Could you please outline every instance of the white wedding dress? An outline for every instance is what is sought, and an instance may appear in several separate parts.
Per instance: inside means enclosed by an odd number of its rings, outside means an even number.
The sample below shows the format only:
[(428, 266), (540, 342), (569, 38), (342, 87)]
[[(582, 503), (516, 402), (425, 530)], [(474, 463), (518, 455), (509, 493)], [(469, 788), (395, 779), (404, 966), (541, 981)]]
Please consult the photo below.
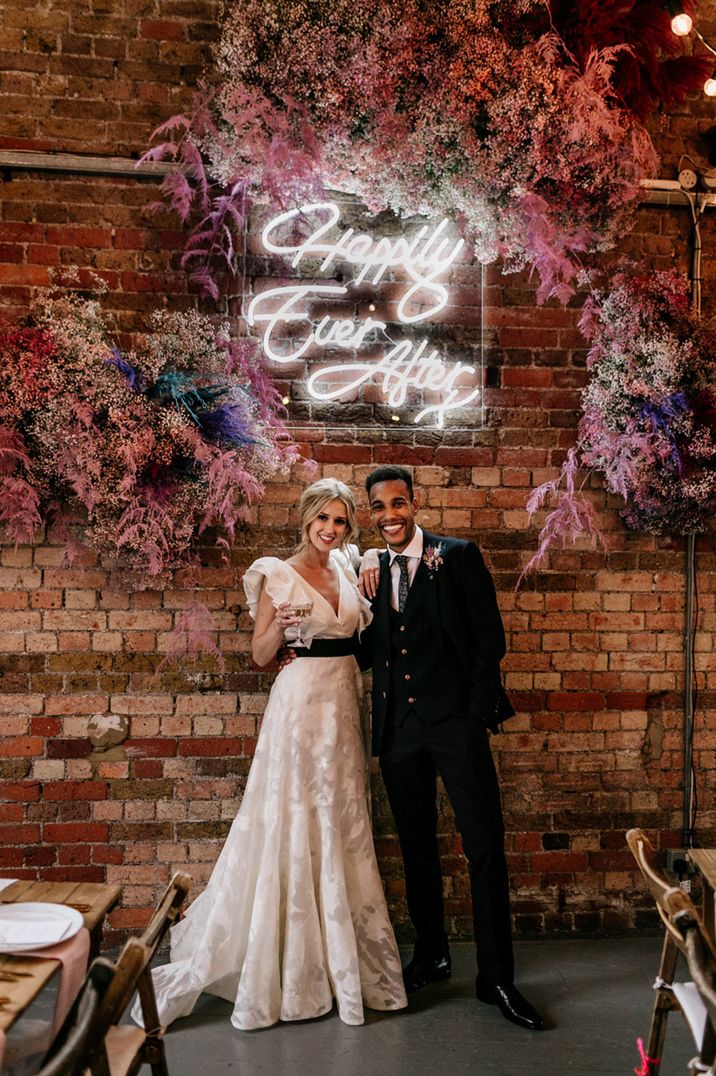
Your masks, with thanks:
[[(171, 933), (171, 963), (153, 970), (160, 1022), (164, 1025), (191, 1012), (201, 992), (215, 994), (233, 1003), (232, 1025), (245, 1030), (320, 1016), (331, 1009), (334, 997), (342, 1021), (353, 1025), (364, 1022), (364, 1007), (389, 1011), (406, 1006), (399, 958), (375, 858), (366, 792), (366, 758), (360, 719), (361, 676), (354, 656), (298, 658), (279, 672), (271, 691), (242, 803), (207, 886)], [(307, 598), (315, 603), (303, 630), (303, 639), (349, 637), (371, 619), (368, 603), (360, 596), (350, 563), (342, 553), (330, 553), (340, 581), (339, 613), (288, 564), (270, 556), (257, 560), (243, 576), (252, 616), (264, 585), (274, 603)], [(138, 1004), (131, 1015), (141, 1023)]]

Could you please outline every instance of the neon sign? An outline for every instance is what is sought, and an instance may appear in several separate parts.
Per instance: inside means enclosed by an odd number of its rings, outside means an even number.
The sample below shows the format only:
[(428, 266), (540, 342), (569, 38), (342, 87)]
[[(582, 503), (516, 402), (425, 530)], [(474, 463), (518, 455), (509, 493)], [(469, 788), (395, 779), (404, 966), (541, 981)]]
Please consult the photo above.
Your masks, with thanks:
[[(444, 426), (445, 415), (477, 401), (482, 390), (475, 386), (476, 366), (456, 361), (449, 364), (426, 339), (390, 340), (386, 322), (369, 316), (362, 319), (325, 315), (317, 321), (310, 310), (314, 302), (346, 301), (351, 287), (366, 284), (377, 285), (391, 269), (405, 276), (405, 288), (397, 303), (397, 318), (403, 324), (412, 325), (435, 317), (448, 302), (448, 288), (439, 280), (455, 262), (464, 247), (464, 240), (448, 238), (449, 221), (420, 227), (412, 237), (371, 236), (351, 228), (336, 231), (341, 211), (334, 202), (316, 202), (279, 214), (264, 226), (261, 243), (268, 252), (279, 254), (296, 269), (307, 259), (320, 259), (320, 273), (341, 262), (356, 269), (353, 279), (344, 284), (296, 283), (270, 289), (253, 297), (246, 316), (249, 326), (263, 326), (262, 346), (269, 360), (285, 366), (324, 349), (350, 351), (345, 361), (321, 366), (307, 377), (307, 389), (313, 400), (328, 401), (353, 396), (364, 383), (372, 380), (380, 386), (385, 402), (395, 409), (405, 404), (411, 392), (418, 391), (424, 405), (414, 419), (417, 424), (432, 414), (438, 427)], [(281, 232), (299, 219), (313, 228), (306, 239), (281, 241)], [(382, 357), (369, 356), (356, 362), (355, 352), (380, 340), (380, 333), (390, 342)], [(288, 331), (290, 339), (288, 350), (285, 338)]]

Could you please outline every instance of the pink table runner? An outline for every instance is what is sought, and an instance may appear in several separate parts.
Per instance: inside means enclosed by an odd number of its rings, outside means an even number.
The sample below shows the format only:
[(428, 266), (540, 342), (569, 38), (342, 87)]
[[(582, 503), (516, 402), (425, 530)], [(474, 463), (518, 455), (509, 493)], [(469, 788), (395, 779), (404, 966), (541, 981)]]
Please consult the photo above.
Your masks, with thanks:
[(90, 934), (84, 926), (73, 938), (55, 945), (33, 950), (29, 955), (49, 959), (58, 959), (62, 962), (61, 978), (56, 1002), (53, 1027), (53, 1038), (59, 1029), (77, 994), (86, 974), (90, 944)]

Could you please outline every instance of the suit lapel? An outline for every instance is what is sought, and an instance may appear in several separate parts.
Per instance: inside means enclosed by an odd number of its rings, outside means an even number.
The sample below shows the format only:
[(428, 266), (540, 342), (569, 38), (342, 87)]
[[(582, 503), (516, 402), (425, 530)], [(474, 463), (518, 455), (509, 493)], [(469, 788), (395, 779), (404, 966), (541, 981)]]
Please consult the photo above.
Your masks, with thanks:
[[(427, 603), (432, 626), (439, 640), (441, 636), (441, 624), (439, 594), (438, 573), (429, 571), (423, 558), (418, 571), (423, 572), (427, 578)], [(423, 531), (423, 557), (428, 546), (435, 546), (439, 545), (439, 539), (427, 531)]]
[(380, 555), (380, 578), (379, 589), (377, 597), (377, 618), (384, 627), (387, 633), (390, 607), (391, 590), (390, 559), (389, 553), (386, 551)]

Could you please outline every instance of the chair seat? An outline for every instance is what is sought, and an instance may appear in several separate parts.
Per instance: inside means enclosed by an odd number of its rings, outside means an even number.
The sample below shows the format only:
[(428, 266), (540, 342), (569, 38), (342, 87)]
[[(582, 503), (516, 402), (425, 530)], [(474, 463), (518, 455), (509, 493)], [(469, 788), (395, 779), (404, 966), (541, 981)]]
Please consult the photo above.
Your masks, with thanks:
[(707, 1009), (694, 982), (673, 982), (672, 989), (690, 1029), (696, 1045), (700, 1048), (703, 1041), (707, 1017)]
[(145, 1040), (146, 1036), (144, 1029), (129, 1025), (118, 1025), (110, 1027), (105, 1040), (110, 1072), (111, 1076), (125, 1076), (130, 1071)]

